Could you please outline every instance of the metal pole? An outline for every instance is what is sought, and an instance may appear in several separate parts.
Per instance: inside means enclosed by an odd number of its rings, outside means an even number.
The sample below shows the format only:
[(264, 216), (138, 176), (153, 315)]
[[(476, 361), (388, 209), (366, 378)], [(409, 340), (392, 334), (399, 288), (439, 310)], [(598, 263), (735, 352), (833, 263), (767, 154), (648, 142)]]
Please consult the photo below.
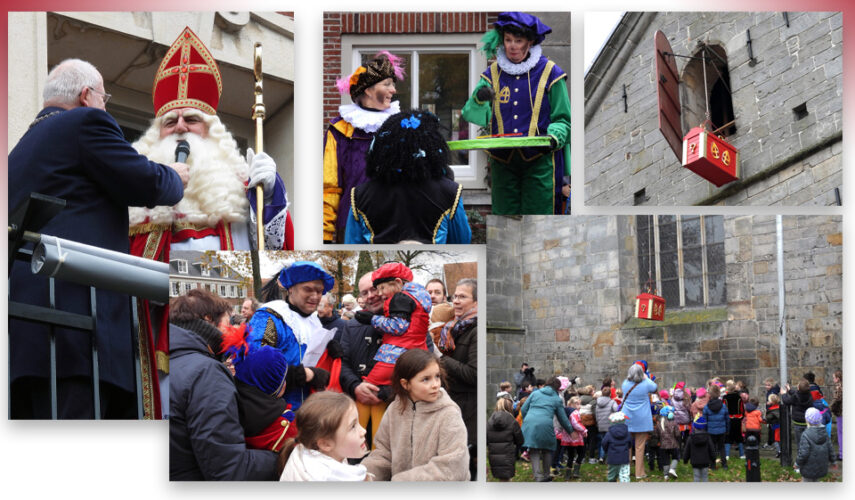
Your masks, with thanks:
[[(784, 258), (783, 253), (783, 232), (782, 215), (776, 215), (776, 247), (778, 290), (778, 302), (779, 312), (778, 316), (780, 337), (779, 338), (779, 359), (780, 369), (779, 378), (781, 387), (785, 387), (788, 379), (787, 356), (787, 330), (785, 316)], [(781, 403), (780, 407), (781, 419), (781, 464), (789, 466), (791, 453), (790, 440), (789, 408)]]

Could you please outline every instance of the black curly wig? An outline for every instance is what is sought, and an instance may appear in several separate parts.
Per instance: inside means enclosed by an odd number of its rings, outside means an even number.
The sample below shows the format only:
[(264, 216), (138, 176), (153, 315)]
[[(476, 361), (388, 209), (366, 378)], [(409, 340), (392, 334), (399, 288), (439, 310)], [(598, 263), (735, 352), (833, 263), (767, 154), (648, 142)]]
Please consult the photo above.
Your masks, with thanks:
[(369, 149), (366, 162), (366, 173), (369, 178), (392, 184), (421, 181), (440, 178), (444, 176), (453, 178), (449, 165), (450, 154), (447, 143), (441, 132), (438, 118), (430, 112), (414, 109), (395, 114), (388, 118), (377, 132)]
[(511, 24), (499, 28), (499, 31), (502, 36), (506, 33), (513, 35), (513, 36), (525, 38), (533, 42), (535, 41), (537, 37), (535, 32), (529, 28), (523, 27), (516, 25)]

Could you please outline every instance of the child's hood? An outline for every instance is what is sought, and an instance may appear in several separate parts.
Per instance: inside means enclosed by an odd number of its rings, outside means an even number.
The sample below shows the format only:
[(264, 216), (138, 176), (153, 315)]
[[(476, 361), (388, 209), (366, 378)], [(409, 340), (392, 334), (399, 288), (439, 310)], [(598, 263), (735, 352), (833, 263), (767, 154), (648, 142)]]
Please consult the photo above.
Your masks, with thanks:
[(723, 406), (723, 402), (719, 399), (711, 399), (707, 405), (713, 413), (717, 413), (721, 410)]
[(627, 425), (623, 422), (618, 423), (613, 423), (609, 428), (608, 433), (612, 435), (615, 439), (625, 439), (629, 434)]

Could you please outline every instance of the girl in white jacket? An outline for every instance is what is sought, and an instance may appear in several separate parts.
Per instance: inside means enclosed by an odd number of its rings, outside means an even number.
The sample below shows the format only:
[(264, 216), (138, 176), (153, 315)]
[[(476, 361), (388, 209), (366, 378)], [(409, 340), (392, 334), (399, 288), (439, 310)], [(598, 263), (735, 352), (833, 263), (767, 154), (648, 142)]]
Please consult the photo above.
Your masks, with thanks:
[(297, 437), (288, 441), (281, 455), (282, 459), (288, 459), (279, 481), (370, 481), (374, 477), (361, 465), (349, 465), (347, 458), (358, 459), (366, 455), (365, 429), (359, 425), (357, 410), (354, 401), (344, 394), (333, 392), (319, 392), (311, 395), (296, 412)]

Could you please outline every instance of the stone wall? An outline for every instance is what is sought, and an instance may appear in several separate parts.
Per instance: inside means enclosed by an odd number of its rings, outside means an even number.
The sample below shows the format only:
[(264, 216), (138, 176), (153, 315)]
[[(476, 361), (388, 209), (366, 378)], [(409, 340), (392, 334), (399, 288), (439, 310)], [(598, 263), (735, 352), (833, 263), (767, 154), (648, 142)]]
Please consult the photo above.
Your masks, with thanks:
[[(598, 384), (605, 375), (622, 378), (627, 367), (637, 359), (647, 359), (651, 372), (669, 386), (682, 379), (694, 387), (714, 376), (744, 380), (754, 394), (759, 391), (765, 377), (779, 378), (778, 294), (775, 216), (724, 216), (727, 304), (719, 307), (685, 309), (667, 308), (664, 323), (633, 319), (635, 297), (639, 290), (635, 240), (635, 218), (626, 216), (573, 216), (570, 223), (555, 217), (531, 216), (497, 226), (491, 217), (488, 247), (488, 391), (489, 405), (497, 382), (510, 377), (524, 360), (530, 363), (542, 379), (555, 374), (582, 376), (585, 383)], [(812, 369), (821, 385), (830, 383), (831, 373), (842, 364), (842, 225), (840, 216), (787, 216), (783, 217), (788, 367), (791, 381)], [(515, 258), (522, 264), (522, 321), (525, 333), (521, 357), (507, 356), (492, 344), (508, 339), (492, 332), (493, 318), (500, 318), (514, 301), (512, 288), (489, 287), (497, 280), (508, 282)], [(521, 252), (507, 242), (521, 238)]]
[[(628, 14), (633, 22), (628, 38), (617, 47), (614, 62), (593, 67), (593, 74), (586, 75), (585, 172), (586, 205), (632, 205), (635, 201), (635, 193), (644, 188), (646, 200), (639, 204), (662, 205), (718, 204), (735, 205), (831, 205), (836, 203), (835, 188), (842, 184), (842, 12), (790, 12), (787, 20), (782, 13), (711, 12), (707, 13), (668, 12), (660, 13)], [(683, 167), (659, 131), (654, 60), (653, 35), (658, 29), (667, 35), (675, 54), (692, 55), (701, 41), (725, 48), (737, 131), (726, 139), (740, 150), (741, 180), (718, 188)], [(689, 59), (675, 58), (681, 79), (680, 94), (685, 116), (687, 109), (702, 116), (704, 107), (689, 106), (685, 69)], [(804, 104), (807, 114), (799, 119), (794, 109)], [(750, 31), (753, 59), (749, 58), (746, 32)], [(683, 134), (699, 123), (687, 123), (684, 117)], [(626, 86), (628, 112), (624, 112), (623, 87)]]

